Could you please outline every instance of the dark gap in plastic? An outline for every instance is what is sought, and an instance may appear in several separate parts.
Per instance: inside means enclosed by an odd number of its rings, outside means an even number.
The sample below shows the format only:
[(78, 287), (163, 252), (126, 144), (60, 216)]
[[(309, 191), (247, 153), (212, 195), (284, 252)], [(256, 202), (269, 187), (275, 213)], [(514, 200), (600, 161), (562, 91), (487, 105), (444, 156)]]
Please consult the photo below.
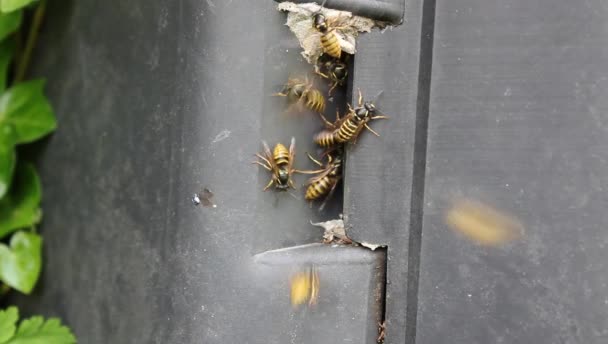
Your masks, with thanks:
[(411, 200), (408, 254), (407, 300), (406, 319), (406, 344), (412, 344), (416, 342), (419, 276), (424, 203), (427, 145), (432, 66), (436, 0), (425, 0), (423, 4), (420, 51), (417, 106), (416, 111), (416, 116), (413, 176)]

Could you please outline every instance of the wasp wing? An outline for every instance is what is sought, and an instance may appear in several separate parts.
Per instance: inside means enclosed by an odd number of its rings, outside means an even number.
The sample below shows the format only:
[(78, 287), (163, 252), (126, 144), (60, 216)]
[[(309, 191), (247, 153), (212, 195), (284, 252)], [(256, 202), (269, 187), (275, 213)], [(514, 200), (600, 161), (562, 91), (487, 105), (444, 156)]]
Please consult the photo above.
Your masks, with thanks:
[(264, 141), (262, 141), (263, 149), (264, 149), (264, 153), (266, 156), (271, 165), (273, 172), (275, 172), (278, 168), (277, 166), (271, 150), (267, 143)]
[(293, 172), (293, 168), (292, 168), (294, 160), (295, 160), (295, 137), (292, 137), (289, 149), (289, 156), (288, 163), (288, 167), (287, 169), (290, 176)]

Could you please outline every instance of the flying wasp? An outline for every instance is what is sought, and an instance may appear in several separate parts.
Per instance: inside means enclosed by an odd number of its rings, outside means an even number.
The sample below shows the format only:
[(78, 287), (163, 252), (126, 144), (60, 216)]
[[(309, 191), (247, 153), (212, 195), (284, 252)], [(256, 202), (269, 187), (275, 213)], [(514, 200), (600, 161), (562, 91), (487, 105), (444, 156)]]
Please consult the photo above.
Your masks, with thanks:
[(296, 105), (300, 107), (303, 106), (317, 113), (324, 113), (326, 103), (325, 98), (321, 92), (306, 78), (304, 80), (297, 78), (290, 78), (281, 92), (273, 94), (275, 96), (282, 96), (287, 97), (288, 104), (291, 106)]
[(318, 200), (324, 197), (324, 200), (319, 209), (319, 210), (323, 210), (327, 201), (333, 194), (342, 176), (342, 155), (340, 151), (336, 154), (327, 154), (328, 161), (326, 165), (324, 165), (309, 154), (308, 157), (316, 164), (322, 167), (319, 174), (309, 179), (306, 184), (307, 188), (305, 194), (305, 200), (312, 201)]
[(327, 94), (331, 95), (333, 90), (338, 86), (342, 86), (346, 81), (348, 74), (348, 68), (345, 62), (335, 59), (329, 59), (319, 63), (316, 68), (315, 73), (326, 79), (330, 80), (330, 88)]
[(274, 184), (276, 189), (284, 191), (291, 187), (291, 188), (296, 189), (292, 178), (292, 174), (297, 171), (293, 167), (293, 162), (295, 158), (295, 138), (292, 137), (289, 151), (282, 143), (277, 143), (272, 152), (266, 142), (262, 141), (263, 149), (264, 147), (263, 156), (259, 153), (254, 154), (262, 161), (258, 160), (251, 163), (260, 165), (272, 173), (271, 179), (264, 189), (265, 192)]
[(361, 92), (359, 89), (358, 106), (353, 109), (349, 103), (348, 108), (348, 113), (341, 119), (338, 113), (335, 124), (330, 122), (321, 114), (321, 117), (325, 124), (330, 129), (319, 132), (312, 140), (320, 146), (328, 148), (338, 144), (347, 142), (356, 143), (359, 135), (363, 129), (367, 129), (375, 135), (381, 136), (367, 125), (369, 121), (377, 119), (388, 119), (388, 117), (383, 115), (378, 115), (379, 111), (375, 107), (374, 102), (364, 102)]
[(292, 307), (296, 307), (306, 302), (307, 302), (309, 306), (314, 306), (317, 302), (319, 294), (319, 276), (315, 266), (309, 266), (305, 271), (301, 271), (294, 275), (290, 280), (291, 298)]

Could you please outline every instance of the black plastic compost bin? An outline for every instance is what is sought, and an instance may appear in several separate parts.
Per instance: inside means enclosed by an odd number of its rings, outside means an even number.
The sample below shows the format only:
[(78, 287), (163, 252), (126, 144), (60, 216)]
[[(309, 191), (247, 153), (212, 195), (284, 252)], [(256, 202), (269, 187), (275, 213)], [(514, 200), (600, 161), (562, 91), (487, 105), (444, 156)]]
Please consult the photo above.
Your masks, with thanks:
[[(300, 194), (261, 192), (268, 175), (249, 165), (262, 140), (287, 142), (294, 135), (300, 162), (314, 147), (310, 139), (320, 126), (311, 116), (282, 117), (283, 102), (270, 96), (293, 73), (309, 70), (297, 43), (273, 1), (99, 1), (84, 0), (50, 3), (31, 74), (48, 78), (48, 88), (60, 125), (41, 151), (38, 162), (44, 187), (45, 264), (42, 280), (33, 297), (12, 296), (25, 312), (63, 317), (82, 343), (375, 343), (380, 321), (386, 320), (386, 343), (452, 344), (493, 343), (608, 343), (608, 193), (608, 26), (606, 1), (514, 0), (326, 1), (326, 5), (384, 19), (401, 25), (360, 36), (349, 86), (336, 95), (336, 104), (350, 100), (358, 88), (369, 94), (385, 91), (380, 106), (391, 119), (373, 124), (381, 136), (365, 135), (348, 150), (343, 190), (323, 213), (305, 204)], [(450, 197), (473, 197), (516, 215), (527, 230), (521, 239), (498, 248), (480, 247), (447, 229), (443, 216)], [(293, 309), (289, 303), (289, 278), (295, 265), (317, 263), (321, 280), (319, 302), (315, 309)], [(362, 247), (334, 247), (320, 244), (322, 230), (309, 223), (334, 219), (342, 212), (353, 240), (386, 246), (375, 251)], [(190, 197), (204, 188), (213, 189), (216, 208), (194, 207)]]

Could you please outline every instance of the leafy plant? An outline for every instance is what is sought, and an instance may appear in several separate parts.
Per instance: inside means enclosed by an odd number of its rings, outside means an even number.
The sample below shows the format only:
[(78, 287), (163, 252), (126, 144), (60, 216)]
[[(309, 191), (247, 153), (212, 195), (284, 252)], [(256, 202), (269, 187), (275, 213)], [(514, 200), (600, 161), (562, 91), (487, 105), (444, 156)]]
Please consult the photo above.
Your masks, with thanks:
[[(24, 74), (38, 29), (44, 2), (40, 3), (32, 18), (32, 24), (26, 41), (23, 45), (18, 38), (20, 34), (9, 35), (19, 28), (22, 21), (24, 7), (34, 1), (28, 0), (0, 0), (0, 38), (4, 38), (0, 45), (0, 234), (0, 240), (5, 240), (11, 234), (10, 245), (0, 243), (0, 282), (27, 295), (32, 291), (38, 279), (41, 268), (41, 259), (42, 239), (33, 230), (41, 219), (40, 203), (41, 199), (41, 188), (39, 179), (33, 167), (25, 162), (18, 161), (17, 146), (36, 141), (56, 129), (56, 121), (50, 104), (44, 94), (44, 80), (21, 81)], [(10, 70), (11, 61), (14, 68)], [(19, 57), (13, 60), (13, 56)]]
[(0, 344), (69, 344), (76, 343), (76, 339), (69, 329), (61, 324), (58, 319), (52, 318), (45, 321), (42, 317), (36, 316), (23, 320), (17, 327), (17, 322), (19, 317), (19, 313), (17, 307), (10, 307), (5, 310), (0, 310)]
[[(32, 293), (40, 274), (42, 263), (42, 238), (35, 231), (35, 226), (40, 222), (42, 215), (40, 208), (41, 196), (41, 183), (33, 166), (19, 159), (17, 146), (38, 140), (55, 130), (56, 122), (52, 108), (44, 93), (44, 80), (23, 81), (45, 8), (45, 0), (0, 0), (0, 284), (2, 293), (14, 289), (25, 294)], [(77, 342), (71, 332), (56, 319), (45, 320), (38, 315), (23, 321), (17, 327), (18, 313), (17, 307), (12, 307), (0, 312), (0, 344), (67, 344)], [(29, 23), (30, 25), (24, 43), (21, 25), (24, 20), (24, 12), (30, 3), (38, 3)]]

